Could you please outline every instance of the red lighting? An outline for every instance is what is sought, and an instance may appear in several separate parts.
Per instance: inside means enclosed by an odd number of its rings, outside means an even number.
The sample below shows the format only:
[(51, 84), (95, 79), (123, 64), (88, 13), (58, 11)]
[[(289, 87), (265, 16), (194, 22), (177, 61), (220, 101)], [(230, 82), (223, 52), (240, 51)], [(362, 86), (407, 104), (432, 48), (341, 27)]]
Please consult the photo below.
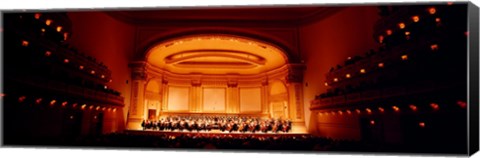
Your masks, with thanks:
[(80, 65), (79, 68), (81, 70), (85, 69), (84, 68), (84, 66)]
[(346, 78), (350, 78), (352, 76), (350, 74), (346, 74)]
[(343, 115), (343, 112), (342, 111), (338, 111), (338, 114)]
[(326, 86), (328, 86), (328, 83), (326, 82), (323, 84)]
[(97, 110), (97, 112), (100, 108), (100, 106), (97, 106), (95, 110)]
[(426, 127), (425, 126), (425, 123), (423, 122), (419, 122), (419, 126), (422, 128)]
[[(110, 108), (108, 108), (107, 111), (109, 112), (113, 109)], [(318, 113), (320, 114), (321, 117), (322, 115), (322, 113)]]
[(437, 23), (441, 22), (441, 19), (440, 18), (436, 18), (435, 20)]
[(65, 102), (62, 103), (62, 107), (64, 107), (69, 103), (65, 101)]
[(408, 60), (408, 55), (402, 55), (401, 58), (403, 60)]
[(67, 40), (68, 36), (68, 33), (64, 33), (63, 36), (64, 36), (64, 40)]
[(419, 16), (412, 16), (413, 23), (414, 22), (418, 22), (420, 20)]
[[(47, 31), (43, 28), (41, 30), (41, 32), (45, 33), (43, 32)], [(43, 35), (43, 34), (42, 33), (42, 35)]]
[(29, 42), (25, 40), (22, 41), (22, 46), (26, 46), (25, 47), (29, 45)]
[(413, 111), (417, 111), (417, 107), (414, 105), (409, 105), (409, 108)]
[(384, 67), (384, 63), (378, 63), (378, 67), (383, 68)]
[(393, 34), (392, 33), (392, 30), (386, 30), (386, 34), (389, 35)]
[(364, 69), (362, 69), (361, 68), (360, 73), (362, 73), (362, 74), (366, 72), (366, 70)]
[(356, 110), (357, 114), (361, 114), (361, 110), (357, 109)]
[(52, 53), (50, 51), (46, 51), (45, 54), (45, 56), (50, 56)]
[(434, 51), (438, 50), (438, 45), (436, 44), (432, 44), (430, 47), (432, 51)]
[(453, 5), (453, 2), (447, 2), (447, 5)]
[(400, 29), (404, 29), (405, 28), (405, 24), (403, 23), (399, 23), (398, 25)]
[(109, 82), (112, 82), (114, 80), (110, 79)]
[(37, 13), (34, 15), (35, 19), (40, 19), (41, 14), (39, 13)]
[(436, 8), (434, 7), (432, 7), (428, 9), (428, 12), (431, 14), (435, 14), (436, 12)]
[(106, 77), (103, 75), (101, 75), (102, 80), (104, 78)]
[(106, 107), (104, 107), (103, 106), (102, 111), (105, 111), (106, 109)]
[(114, 107), (113, 112), (116, 112), (116, 108), (115, 109)]
[(92, 74), (95, 74), (95, 71), (93, 70), (92, 69), (90, 73)]
[(53, 21), (49, 19), (46, 20), (46, 25), (49, 26)]
[(36, 104), (40, 104), (43, 99), (41, 98), (37, 98), (35, 101)]
[(52, 100), (50, 103), (51, 107), (52, 106), (56, 103), (56, 100)]
[(435, 103), (432, 103), (429, 105), (433, 108), (431, 109), (438, 110), (439, 109), (439, 105)]
[(406, 36), (409, 36), (410, 34), (409, 30), (408, 32), (407, 30), (405, 33)]
[(461, 107), (462, 108), (466, 108), (467, 107), (467, 103), (463, 101), (459, 101), (461, 100), (457, 101), (457, 105)]
[(83, 110), (86, 108), (86, 104), (83, 104), (81, 107), (82, 111)]
[(351, 111), (350, 110), (346, 110), (347, 114), (351, 114)]
[(72, 108), (77, 108), (75, 107), (79, 104), (75, 103), (73, 105), (72, 103)]
[(396, 106), (392, 106), (392, 108), (395, 112), (399, 112), (400, 110), (400, 108)]
[(378, 109), (382, 114), (384, 112), (384, 108), (380, 107)]
[(91, 110), (95, 107), (92, 105), (90, 107), (89, 105), (89, 110)]
[(6, 95), (4, 93), (0, 93), (0, 97), (4, 97)]
[(61, 32), (62, 28), (62, 26), (59, 26), (56, 28), (57, 32)]
[(372, 113), (371, 109), (367, 108), (366, 109), (367, 113), (370, 114)]
[(18, 101), (21, 102), (23, 102), (26, 98), (26, 96), (22, 96), (20, 97), (19, 97)]
[(375, 121), (373, 120), (371, 120), (370, 123), (371, 125), (375, 125)]
[(382, 43), (383, 43), (384, 37), (385, 36), (380, 35), (379, 38), (379, 42)]
[(69, 59), (64, 59), (64, 63), (69, 63)]
[(338, 82), (338, 78), (334, 78), (333, 80), (334, 82)]

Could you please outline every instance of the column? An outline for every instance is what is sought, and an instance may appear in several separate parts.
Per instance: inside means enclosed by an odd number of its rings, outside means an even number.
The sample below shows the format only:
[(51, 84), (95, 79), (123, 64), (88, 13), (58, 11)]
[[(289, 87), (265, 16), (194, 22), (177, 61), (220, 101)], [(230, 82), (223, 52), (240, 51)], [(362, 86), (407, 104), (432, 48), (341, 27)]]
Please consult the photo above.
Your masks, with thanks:
[(240, 111), (239, 96), (239, 92), (238, 83), (235, 81), (229, 81), (227, 84), (227, 92), (226, 90), (227, 96), (227, 103), (226, 112), (229, 113), (239, 113)]
[(145, 87), (147, 75), (145, 69), (145, 64), (147, 64), (143, 61), (138, 61), (140, 62), (133, 62), (129, 64), (129, 68), (130, 67), (132, 71), (131, 75), (132, 79), (131, 86), (132, 84), (131, 93), (131, 103), (128, 114), (127, 127), (127, 129), (141, 129), (141, 124), (142, 120), (146, 119), (145, 112), (144, 97)]
[(270, 112), (269, 107), (269, 96), (270, 96), (269, 92), (268, 79), (264, 79), (266, 80), (263, 80), (261, 84), (262, 86), (262, 97), (261, 95), (262, 103), (262, 113), (264, 114), (268, 114)]
[(303, 72), (305, 68), (306, 67), (302, 64), (289, 64), (288, 67), (288, 74), (286, 78), (287, 83), (287, 87), (289, 95), (289, 107), (288, 105), (290, 119), (297, 122), (304, 122), (304, 115), (303, 94)]

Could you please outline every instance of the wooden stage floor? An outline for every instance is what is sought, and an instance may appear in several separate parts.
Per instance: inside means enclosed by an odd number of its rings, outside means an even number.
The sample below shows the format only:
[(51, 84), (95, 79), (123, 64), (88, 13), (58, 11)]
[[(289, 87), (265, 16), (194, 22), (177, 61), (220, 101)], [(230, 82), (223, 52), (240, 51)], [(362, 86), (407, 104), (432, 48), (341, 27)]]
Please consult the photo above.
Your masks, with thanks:
[(187, 134), (192, 135), (214, 136), (219, 135), (243, 136), (257, 136), (261, 137), (263, 136), (267, 137), (274, 136), (300, 136), (309, 135), (308, 133), (292, 132), (285, 133), (283, 132), (274, 133), (270, 132), (265, 133), (261, 132), (254, 132), (256, 133), (248, 132), (243, 133), (241, 132), (223, 132), (219, 130), (203, 131), (198, 132), (196, 131), (176, 131), (178, 130), (173, 131), (169, 131), (149, 130), (126, 130), (123, 132), (131, 134), (138, 134), (159, 135), (164, 135), (162, 134), (170, 135), (174, 136)]

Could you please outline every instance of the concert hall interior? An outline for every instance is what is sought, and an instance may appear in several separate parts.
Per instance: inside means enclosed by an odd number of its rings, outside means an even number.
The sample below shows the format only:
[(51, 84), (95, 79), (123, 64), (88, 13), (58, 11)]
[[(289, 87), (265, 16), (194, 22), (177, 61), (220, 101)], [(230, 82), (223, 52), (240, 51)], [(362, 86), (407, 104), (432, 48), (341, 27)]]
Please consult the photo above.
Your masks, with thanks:
[(99, 10), (45, 10), (3, 11), (3, 89), (0, 99), (3, 103), (3, 137), (5, 145), (125, 147), (218, 149), (256, 149), (320, 151), (393, 152), (443, 153), (467, 154), (467, 75), (468, 3), (459, 2), (417, 4), (327, 5), (188, 7)]

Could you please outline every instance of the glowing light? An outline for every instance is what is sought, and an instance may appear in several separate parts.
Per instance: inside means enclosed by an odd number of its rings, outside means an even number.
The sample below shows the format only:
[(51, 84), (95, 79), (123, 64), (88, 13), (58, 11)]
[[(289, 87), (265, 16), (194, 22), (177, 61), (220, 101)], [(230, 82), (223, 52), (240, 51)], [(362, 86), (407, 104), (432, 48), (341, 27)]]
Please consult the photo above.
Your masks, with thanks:
[(447, 2), (447, 5), (453, 5), (453, 2)]
[(371, 125), (375, 125), (375, 121), (373, 120), (371, 120), (370, 123)]
[(385, 111), (384, 108), (380, 107), (377, 109), (382, 113)]
[(412, 104), (413, 105), (409, 105), (409, 108), (413, 111), (417, 111), (417, 107), (416, 106)]
[(378, 67), (383, 68), (384, 67), (384, 63), (378, 63)]
[(52, 53), (50, 51), (46, 51), (45, 54), (45, 56), (50, 56)]
[(405, 33), (406, 36), (409, 36), (410, 34), (409, 30), (408, 32), (407, 30)]
[(467, 31), (465, 31), (464, 34), (465, 36), (469, 36), (469, 32)]
[(380, 35), (379, 38), (379, 42), (382, 43), (383, 43), (384, 37), (385, 36)]
[(361, 110), (358, 109), (354, 110), (358, 113), (356, 114), (361, 114)]
[(56, 28), (57, 32), (61, 32), (62, 28), (62, 26), (59, 26)]
[(37, 98), (35, 101), (36, 104), (40, 104), (43, 99), (41, 98)]
[(412, 16), (413, 23), (414, 22), (418, 22), (420, 20), (419, 16), (415, 15), (417, 16)]
[(79, 104), (75, 103), (73, 105), (72, 103), (72, 108), (77, 108), (75, 107)]
[(4, 93), (0, 93), (0, 97), (5, 97), (5, 94)]
[(113, 112), (116, 112), (117, 109), (115, 108), (113, 108)]
[(102, 80), (104, 78), (106, 77), (103, 75), (101, 75)]
[(323, 84), (326, 86), (328, 86), (328, 83), (326, 82)]
[(82, 66), (81, 64), (79, 67), (80, 70), (83, 70), (84, 68), (83, 64)]
[(43, 28), (41, 30), (41, 32), (45, 33), (43, 32), (47, 31)]
[(97, 116), (96, 115), (92, 118), (97, 119)]
[(94, 109), (98, 111), (100, 108), (100, 106), (98, 106)]
[(332, 116), (333, 115), (335, 115), (337, 114), (333, 111), (331, 111)]
[(25, 47), (29, 45), (29, 42), (25, 40), (22, 41), (22, 46), (26, 46)]
[(64, 36), (64, 40), (67, 40), (68, 36), (68, 33), (64, 33), (63, 36)]
[(425, 126), (425, 123), (423, 122), (419, 122), (419, 126), (422, 128), (426, 127)]
[(436, 18), (435, 20), (437, 23), (441, 22), (441, 18)]
[(366, 71), (365, 69), (360, 69), (360, 73), (364, 74)]
[(333, 80), (334, 82), (338, 82), (338, 78), (334, 78)]
[(429, 105), (433, 108), (431, 109), (438, 110), (439, 109), (439, 105), (436, 103), (432, 103)]
[(105, 85), (104, 88), (105, 89), (109, 88)]
[(371, 109), (367, 108), (366, 109), (367, 113), (370, 114), (372, 113)]
[(24, 102), (24, 101), (26, 98), (26, 96), (23, 96), (19, 97), (18, 101), (20, 102)]
[(109, 112), (113, 109), (110, 108), (108, 108), (107, 111)]
[(352, 76), (350, 74), (346, 74), (346, 78), (350, 78)]
[(432, 44), (430, 47), (432, 51), (434, 51), (438, 50), (438, 45), (436, 44)]
[(405, 28), (405, 24), (403, 23), (399, 23), (398, 26), (400, 29), (404, 29)]
[(85, 104), (84, 103), (81, 107), (82, 111), (83, 110), (85, 109), (87, 105)]
[(62, 106), (63, 107), (64, 107), (69, 103), (66, 101), (61, 104)]
[(349, 57), (348, 56), (347, 60), (351, 60), (353, 58)]
[(102, 111), (105, 111), (106, 109), (106, 107), (104, 107), (103, 106)]
[(90, 107), (89, 105), (89, 110), (91, 110), (95, 107), (92, 105)]
[(46, 20), (46, 24), (47, 26), (51, 25), (51, 24), (53, 21), (49, 19)]
[(73, 119), (74, 117), (72, 115), (68, 118)]
[(396, 106), (392, 106), (392, 108), (395, 112), (399, 112), (400, 110), (400, 108)]
[(64, 59), (64, 63), (69, 63), (69, 59)]
[(467, 104), (466, 102), (459, 100), (457, 101), (457, 105), (461, 107), (462, 108), (466, 108)]
[(343, 112), (342, 111), (338, 111), (338, 114), (343, 115)]
[(392, 35), (392, 30), (388, 29), (390, 30), (386, 30), (386, 34), (388, 35)]
[(403, 60), (408, 60), (408, 55), (402, 55), (401, 58)]
[(38, 19), (36, 20), (40, 19), (41, 14), (40, 13), (37, 13), (34, 15), (35, 19)]
[(95, 71), (93, 70), (90, 71), (91, 74), (95, 74)]
[(428, 13), (431, 14), (435, 14), (436, 12), (436, 8), (434, 7), (432, 7), (428, 9)]
[(350, 110), (346, 110), (347, 114), (351, 114), (352, 112)]
[(110, 79), (109, 82), (112, 82), (114, 80)]
[(51, 107), (52, 106), (56, 103), (56, 100), (52, 100), (50, 103)]

